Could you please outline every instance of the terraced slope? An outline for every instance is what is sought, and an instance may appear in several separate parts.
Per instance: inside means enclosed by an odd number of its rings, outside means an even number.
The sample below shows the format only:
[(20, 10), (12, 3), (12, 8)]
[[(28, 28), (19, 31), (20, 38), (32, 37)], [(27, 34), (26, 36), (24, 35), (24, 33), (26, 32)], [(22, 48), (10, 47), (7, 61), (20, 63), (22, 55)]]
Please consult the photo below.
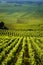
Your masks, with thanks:
[(4, 37), (0, 36), (0, 65), (43, 65), (43, 37), (17, 37), (11, 36), (13, 37), (3, 36)]

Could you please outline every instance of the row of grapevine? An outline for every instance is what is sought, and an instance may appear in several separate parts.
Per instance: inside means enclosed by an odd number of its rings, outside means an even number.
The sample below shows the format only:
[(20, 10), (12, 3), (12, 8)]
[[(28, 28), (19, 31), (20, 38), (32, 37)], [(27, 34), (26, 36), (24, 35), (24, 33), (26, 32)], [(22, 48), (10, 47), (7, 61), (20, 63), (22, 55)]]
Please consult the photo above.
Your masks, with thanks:
[(24, 50), (25, 46), (26, 42), (25, 44), (26, 37), (25, 39), (24, 37), (23, 42), (22, 49), (19, 55), (17, 62), (16, 61), (15, 65), (22, 65), (23, 60), (23, 56), (25, 49)]
[[(42, 43), (43, 41), (41, 40), (43, 37), (42, 38), (38, 37), (17, 37), (11, 36), (13, 37), (8, 37), (4, 36), (6, 37), (3, 36), (3, 39), (0, 35), (0, 40), (2, 40), (0, 43), (0, 65), (27, 65), (25, 64), (30, 65), (43, 65), (43, 43)], [(42, 44), (42, 47), (41, 45)], [(26, 49), (27, 49), (27, 50), (26, 51)], [(26, 53), (26, 54), (25, 55), (25, 53)], [(27, 55), (27, 56), (26, 57), (26, 55)]]
[(30, 65), (36, 65), (35, 59), (34, 56), (35, 58), (34, 54), (35, 56), (33, 49), (32, 49), (30, 41), (28, 37), (27, 36), (28, 44), (28, 52), (30, 59), (29, 57), (29, 61)]
[(32, 44), (35, 50), (37, 55), (41, 62), (42, 65), (43, 63), (43, 61), (42, 63), (43, 59), (43, 53), (42, 49), (38, 46), (39, 45), (35, 43), (33, 38), (31, 36), (31, 40), (33, 44)]
[[(13, 30), (0, 30), (0, 35), (4, 36), (3, 35), (6, 35), (6, 36), (32, 36), (32, 37), (34, 36), (37, 37), (37, 36), (43, 36), (43, 31), (41, 31), (41, 32), (40, 31), (30, 31), (28, 30), (28, 31), (20, 31), (18, 30), (18, 31), (17, 30), (14, 30), (14, 31)], [(23, 32), (21, 33), (21, 32)], [(40, 32), (40, 33), (39, 32)]]
[(11, 52), (7, 55), (2, 63), (2, 65), (6, 65), (10, 63), (8, 62), (12, 62), (12, 60), (15, 56), (15, 54), (18, 48), (21, 41), (22, 37), (21, 37), (17, 45), (15, 47), (14, 46), (12, 50), (9, 51)]
[[(18, 38), (15, 40), (15, 42), (12, 42), (12, 43), (11, 42), (9, 43), (10, 44), (10, 46), (6, 47), (6, 49), (4, 48), (4, 50), (1, 52), (1, 57), (0, 57), (0, 60), (2, 60), (8, 52), (10, 52), (11, 49), (14, 47), (15, 44), (16, 44), (16, 42), (18, 41)], [(10, 43), (11, 43), (11, 44)]]

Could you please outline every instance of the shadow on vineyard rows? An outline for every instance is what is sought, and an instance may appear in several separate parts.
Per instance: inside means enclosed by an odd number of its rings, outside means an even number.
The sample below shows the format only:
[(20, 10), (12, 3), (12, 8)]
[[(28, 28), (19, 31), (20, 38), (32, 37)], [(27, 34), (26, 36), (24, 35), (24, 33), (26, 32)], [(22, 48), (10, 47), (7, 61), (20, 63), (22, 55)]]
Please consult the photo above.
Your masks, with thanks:
[(15, 36), (14, 38), (14, 36), (10, 37), (11, 36), (7, 37), (9, 36), (2, 36), (4, 37), (0, 36), (0, 65), (43, 65), (43, 37), (19, 37)]

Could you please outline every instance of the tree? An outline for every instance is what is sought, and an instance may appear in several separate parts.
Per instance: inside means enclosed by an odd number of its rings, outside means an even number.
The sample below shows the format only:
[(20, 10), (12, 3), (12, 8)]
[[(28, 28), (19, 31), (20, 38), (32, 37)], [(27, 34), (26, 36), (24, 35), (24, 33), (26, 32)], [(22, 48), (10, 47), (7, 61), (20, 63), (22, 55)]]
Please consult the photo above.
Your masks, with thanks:
[(0, 22), (0, 28), (3, 28), (4, 24), (3, 22)]
[(8, 29), (5, 25), (3, 21), (1, 22), (0, 23), (0, 29)]

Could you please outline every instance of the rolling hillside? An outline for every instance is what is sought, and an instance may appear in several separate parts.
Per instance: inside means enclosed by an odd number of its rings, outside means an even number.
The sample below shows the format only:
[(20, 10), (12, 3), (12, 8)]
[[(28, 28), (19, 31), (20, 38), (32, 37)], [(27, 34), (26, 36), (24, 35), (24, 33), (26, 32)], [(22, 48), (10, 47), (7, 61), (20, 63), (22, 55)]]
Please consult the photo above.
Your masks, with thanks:
[(25, 24), (28, 24), (28, 26), (31, 25), (36, 25), (43, 24), (43, 4), (32, 4), (34, 3), (30, 4), (22, 4), (18, 3), (20, 4), (16, 3), (0, 3), (0, 22), (3, 21), (8, 27), (12, 27), (12, 25), (14, 29), (15, 24), (17, 26), (19, 24), (23, 24), (24, 26), (25, 27), (24, 23)]

